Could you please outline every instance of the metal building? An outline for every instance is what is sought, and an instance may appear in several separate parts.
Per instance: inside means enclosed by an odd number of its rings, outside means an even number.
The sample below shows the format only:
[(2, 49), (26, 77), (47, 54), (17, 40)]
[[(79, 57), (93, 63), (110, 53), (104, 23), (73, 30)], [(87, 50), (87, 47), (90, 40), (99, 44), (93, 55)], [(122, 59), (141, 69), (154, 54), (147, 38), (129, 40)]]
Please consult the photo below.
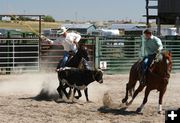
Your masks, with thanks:
[[(180, 18), (180, 0), (146, 0), (146, 14), (147, 22), (147, 26), (149, 26), (149, 20), (151, 19), (155, 19), (157, 24), (158, 24), (158, 31), (157, 31), (160, 36), (161, 24), (171, 24), (176, 25), (177, 29), (177, 32), (179, 32)], [(157, 14), (151, 13), (152, 10), (156, 10), (157, 12)]]
[(163, 24), (175, 24), (176, 22), (177, 17), (179, 17), (180, 15), (180, 6), (179, 8), (180, 4), (180, 0), (158, 0), (158, 17), (160, 17), (160, 23)]
[(86, 34), (92, 34), (92, 31), (93, 33), (96, 29), (96, 26), (92, 24), (86, 23), (88, 24), (66, 24), (60, 25), (65, 27), (70, 31), (76, 31), (80, 33), (81, 35)]

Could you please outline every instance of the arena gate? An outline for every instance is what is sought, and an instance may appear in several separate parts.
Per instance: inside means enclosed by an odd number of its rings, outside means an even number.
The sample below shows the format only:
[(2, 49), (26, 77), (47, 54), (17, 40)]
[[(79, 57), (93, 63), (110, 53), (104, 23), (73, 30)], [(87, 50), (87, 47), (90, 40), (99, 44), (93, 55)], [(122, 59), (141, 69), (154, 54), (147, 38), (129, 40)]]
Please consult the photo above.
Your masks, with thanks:
[[(63, 46), (60, 44), (56, 43), (53, 45), (48, 44), (47, 41), (40, 41), (42, 43), (39, 43), (39, 38), (29, 38), (31, 39), (23, 38), (19, 38), (14, 39), (10, 38), (1, 38), (0, 41), (0, 74), (23, 73), (21, 72), (32, 72), (36, 71), (37, 72), (41, 70), (42, 71), (55, 71), (56, 66), (59, 61), (63, 56), (63, 51), (64, 53)], [(94, 43), (95, 41), (95, 37), (83, 37), (80, 43), (87, 47), (90, 55), (90, 60), (89, 62), (92, 67), (94, 67), (94, 61), (95, 63), (94, 55), (95, 47)]]
[(1, 37), (0, 42), (0, 74), (20, 73), (23, 72), (39, 71), (40, 66), (39, 53), (39, 40), (38, 38), (30, 39), (24, 38), (26, 39), (19, 38), (21, 39), (8, 39), (6, 38), (2, 39)]
[[(134, 38), (136, 37), (123, 37), (119, 38), (115, 37), (117, 38), (97, 38), (96, 45), (96, 57), (95, 55), (96, 61), (96, 67), (99, 67), (103, 69), (108, 74), (127, 73), (128, 73), (131, 67), (138, 59), (142, 59), (143, 53), (144, 52), (142, 47), (143, 47), (144, 44), (141, 38), (140, 37)], [(180, 39), (177, 37), (173, 37), (173, 39), (162, 38), (163, 46), (164, 44), (164, 49), (169, 50), (172, 52), (173, 66), (173, 71), (176, 72), (180, 71)]]

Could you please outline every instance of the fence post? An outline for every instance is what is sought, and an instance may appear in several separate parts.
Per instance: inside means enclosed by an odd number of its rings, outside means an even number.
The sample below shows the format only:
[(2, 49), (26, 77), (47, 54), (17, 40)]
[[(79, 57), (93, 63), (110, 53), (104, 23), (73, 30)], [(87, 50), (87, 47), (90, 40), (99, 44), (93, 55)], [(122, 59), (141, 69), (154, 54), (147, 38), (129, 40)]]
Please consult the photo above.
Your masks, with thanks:
[(144, 42), (145, 44), (144, 36), (142, 34), (140, 41), (141, 39), (140, 43), (141, 41), (141, 52), (140, 50), (141, 54), (141, 57), (144, 57), (145, 55)]
[(12, 69), (13, 73), (15, 69), (14, 70), (15, 64), (15, 40), (12, 40), (13, 46), (12, 52), (13, 54), (12, 53), (13, 59), (13, 71)]
[(100, 46), (100, 42), (99, 37), (96, 37), (95, 50), (95, 67), (98, 68), (99, 66), (99, 60)]

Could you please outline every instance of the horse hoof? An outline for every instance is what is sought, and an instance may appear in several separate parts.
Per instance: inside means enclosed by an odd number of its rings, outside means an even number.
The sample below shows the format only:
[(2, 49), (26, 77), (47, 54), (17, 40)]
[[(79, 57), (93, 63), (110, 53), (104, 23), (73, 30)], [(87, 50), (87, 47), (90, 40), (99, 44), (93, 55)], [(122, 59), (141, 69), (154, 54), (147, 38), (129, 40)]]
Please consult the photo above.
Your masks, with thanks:
[(124, 98), (122, 101), (122, 103), (126, 103), (127, 99)]
[(133, 101), (131, 101), (128, 103), (127, 101), (126, 106), (130, 106), (131, 105)]
[(138, 113), (142, 113), (142, 109), (141, 108), (137, 108), (136, 112)]

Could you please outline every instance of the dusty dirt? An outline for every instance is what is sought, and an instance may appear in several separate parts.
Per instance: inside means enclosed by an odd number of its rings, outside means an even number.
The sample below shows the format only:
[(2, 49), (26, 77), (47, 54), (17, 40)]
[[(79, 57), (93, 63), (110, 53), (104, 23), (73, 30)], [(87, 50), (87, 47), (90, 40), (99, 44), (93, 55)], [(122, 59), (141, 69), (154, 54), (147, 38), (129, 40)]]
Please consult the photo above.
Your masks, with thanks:
[[(135, 111), (137, 107), (141, 104), (144, 95), (144, 91), (140, 94), (129, 108), (125, 110), (121, 107), (119, 107), (121, 101), (125, 94), (125, 86), (128, 80), (128, 75), (105, 75), (103, 85), (95, 82), (89, 86), (89, 99), (93, 102), (88, 104), (85, 100), (84, 93), (82, 98), (80, 100), (76, 100), (74, 104), (68, 103), (58, 103), (50, 99), (57, 98), (57, 94), (56, 89), (58, 85), (57, 75), (54, 73), (36, 73), (34, 74), (8, 75), (0, 75), (0, 123), (163, 123), (165, 120), (165, 114), (157, 114), (158, 98), (158, 93), (155, 91), (151, 91), (148, 102), (145, 107), (143, 114), (136, 114)], [(180, 97), (179, 93), (180, 85), (179, 81), (180, 79), (180, 74), (179, 73), (175, 74), (172, 74), (164, 100), (163, 109), (172, 109), (180, 107)], [(114, 104), (114, 107), (110, 108), (103, 107), (103, 96), (106, 92), (109, 94)], [(45, 96), (39, 95), (43, 88)]]

